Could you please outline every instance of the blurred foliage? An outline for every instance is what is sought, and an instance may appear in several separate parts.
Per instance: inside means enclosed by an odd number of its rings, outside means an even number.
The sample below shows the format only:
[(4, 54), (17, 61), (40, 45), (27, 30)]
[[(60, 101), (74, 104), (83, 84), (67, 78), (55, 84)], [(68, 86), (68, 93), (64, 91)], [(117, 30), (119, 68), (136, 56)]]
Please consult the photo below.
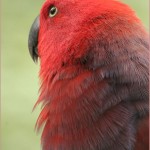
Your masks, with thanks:
[[(29, 0), (23, 0), (25, 1), (17, 0), (12, 1), (8, 0), (3, 0), (2, 3), (2, 48), (1, 57), (2, 61), (1, 65), (2, 69), (1, 83), (2, 95), (2, 141), (2, 150), (40, 150), (40, 135), (36, 136), (38, 135), (34, 132), (34, 126), (37, 117), (39, 113), (39, 109), (37, 109), (32, 114), (32, 108), (38, 97), (38, 87), (39, 89), (38, 74), (39, 66), (34, 64), (31, 59), (29, 55), (27, 44), (28, 38), (28, 33), (31, 25), (34, 19), (39, 13), (39, 11), (44, 0), (33, 1)], [(137, 11), (138, 16), (140, 17), (147, 28), (148, 28), (148, 0), (141, 1), (139, 0), (122, 0), (130, 5), (133, 9)]]

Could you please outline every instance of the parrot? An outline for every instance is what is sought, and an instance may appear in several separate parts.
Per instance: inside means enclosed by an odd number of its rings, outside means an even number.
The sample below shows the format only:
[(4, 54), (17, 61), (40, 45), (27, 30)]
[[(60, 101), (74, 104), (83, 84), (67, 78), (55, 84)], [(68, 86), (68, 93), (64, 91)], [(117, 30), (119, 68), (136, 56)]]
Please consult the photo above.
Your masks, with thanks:
[(40, 65), (39, 77), (40, 82), (39, 97), (34, 107), (41, 103), (41, 110), (35, 126), (37, 131), (42, 130), (41, 140), (42, 150), (148, 150), (149, 146), (149, 55), (149, 49), (148, 34), (142, 22), (137, 16), (134, 10), (124, 3), (118, 0), (46, 0), (43, 5), (38, 16), (34, 21), (29, 31), (28, 44), (29, 52), (35, 63), (39, 61)]

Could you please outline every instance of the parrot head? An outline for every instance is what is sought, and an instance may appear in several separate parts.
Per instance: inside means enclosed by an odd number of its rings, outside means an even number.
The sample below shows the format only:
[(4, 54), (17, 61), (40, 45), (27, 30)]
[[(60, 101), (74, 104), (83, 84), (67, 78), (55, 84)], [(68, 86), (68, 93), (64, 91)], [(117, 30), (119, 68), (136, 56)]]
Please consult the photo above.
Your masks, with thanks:
[[(88, 58), (86, 54), (90, 51), (92, 53), (93, 46), (95, 45), (96, 40), (103, 40), (103, 42), (106, 38), (108, 43), (115, 38), (119, 38), (123, 36), (129, 36), (130, 32), (132, 32), (132, 27), (136, 23), (138, 24), (139, 20), (135, 16), (134, 12), (126, 5), (116, 1), (112, 0), (90, 0), (86, 1), (76, 0), (65, 0), (61, 1), (53, 0), (47, 0), (44, 4), (41, 10), (40, 14), (35, 20), (31, 29), (29, 37), (29, 48), (32, 58), (36, 61), (39, 56), (40, 59), (42, 72), (47, 72), (60, 69), (63, 66), (67, 65), (71, 63), (86, 63)], [(101, 52), (103, 56), (105, 55), (104, 52)], [(117, 35), (117, 37), (114, 36)]]
[[(121, 150), (121, 144), (125, 149), (129, 150), (133, 142), (129, 140), (125, 140), (124, 133), (126, 131), (131, 134), (135, 132), (128, 131), (132, 128), (126, 124), (131, 123), (130, 118), (136, 111), (136, 114), (147, 111), (147, 104), (140, 106), (133, 109), (124, 102), (134, 100), (147, 99), (148, 67), (148, 37), (140, 21), (132, 10), (127, 5), (115, 0), (46, 0), (40, 12), (40, 14), (35, 20), (30, 30), (28, 44), (30, 54), (34, 61), (40, 60), (40, 78), (41, 82), (40, 95), (36, 104), (43, 102), (42, 110), (37, 121), (37, 129), (44, 125), (42, 137), (43, 150), (57, 149), (67, 150), (80, 149), (84, 150), (95, 149), (111, 149), (113, 144), (115, 150)], [(125, 143), (120, 142), (120, 147), (116, 148), (115, 139), (118, 141), (125, 141)], [(128, 137), (134, 139), (133, 135)]]

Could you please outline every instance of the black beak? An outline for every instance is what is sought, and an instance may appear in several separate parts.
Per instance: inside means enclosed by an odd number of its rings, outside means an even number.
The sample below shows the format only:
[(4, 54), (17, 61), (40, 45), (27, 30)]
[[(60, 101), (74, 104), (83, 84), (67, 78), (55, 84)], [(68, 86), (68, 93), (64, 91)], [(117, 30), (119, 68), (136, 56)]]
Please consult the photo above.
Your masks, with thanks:
[(40, 23), (39, 22), (39, 16), (37, 17), (36, 18), (34, 22), (31, 27), (29, 34), (28, 41), (28, 46), (30, 54), (34, 62), (37, 62), (38, 58), (38, 50), (37, 45), (38, 47), (38, 41), (39, 27)]

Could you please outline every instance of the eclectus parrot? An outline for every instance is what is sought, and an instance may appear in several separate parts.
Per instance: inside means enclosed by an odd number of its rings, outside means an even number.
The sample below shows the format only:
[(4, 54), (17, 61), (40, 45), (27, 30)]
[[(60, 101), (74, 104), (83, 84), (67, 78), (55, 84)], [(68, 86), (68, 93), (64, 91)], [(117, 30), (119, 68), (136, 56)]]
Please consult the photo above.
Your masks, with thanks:
[(41, 139), (42, 149), (45, 150), (148, 150), (149, 112), (149, 52), (148, 35), (141, 22), (130, 7), (118, 1), (112, 0), (46, 0), (41, 10), (39, 15), (34, 22), (30, 30), (28, 43), (30, 54), (35, 62), (39, 58), (40, 64), (40, 71), (39, 75), (41, 83), (40, 94), (39, 98), (36, 104), (42, 103), (42, 110), (36, 124), (37, 129), (43, 127), (43, 131)]

